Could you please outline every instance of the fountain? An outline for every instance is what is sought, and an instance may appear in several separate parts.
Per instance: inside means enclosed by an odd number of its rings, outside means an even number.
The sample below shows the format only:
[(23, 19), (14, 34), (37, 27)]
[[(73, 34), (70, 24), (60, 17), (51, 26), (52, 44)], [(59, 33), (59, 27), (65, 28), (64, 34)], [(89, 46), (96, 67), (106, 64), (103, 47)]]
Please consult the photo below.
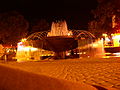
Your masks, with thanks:
[(57, 23), (53, 22), (51, 27), (51, 31), (49, 32), (48, 33), (48, 37), (51, 36), (68, 36), (69, 30), (68, 32), (66, 21), (60, 22), (60, 21)]
[[(79, 53), (82, 53), (80, 54), (80, 59), (81, 57), (88, 57), (89, 58), (89, 57), (94, 57), (94, 58), (96, 57), (96, 58), (103, 58), (105, 56), (105, 52), (104, 52), (103, 39), (99, 39), (94, 41), (94, 42), (89, 43), (89, 40), (85, 40), (83, 41), (83, 44), (82, 44), (82, 41), (78, 42), (79, 44), (78, 44), (78, 48), (80, 52)], [(82, 45), (81, 44), (82, 44)], [(83, 45), (84, 44), (84, 45)]]
[[(46, 31), (42, 32), (38, 32), (34, 33), (27, 38), (23, 43), (22, 41), (22, 45), (17, 45), (19, 46), (30, 47), (27, 50), (29, 51), (25, 51), (25, 47), (24, 50), (20, 51), (18, 47), (18, 52), (17, 57), (18, 57), (22, 56), (19, 54), (24, 51), (23, 55), (25, 55), (21, 57), (28, 57), (28, 59), (34, 58), (35, 59), (41, 59), (39, 58), (43, 56), (47, 56), (51, 55), (55, 57), (56, 58), (65, 58), (66, 54), (66, 51), (77, 49), (79, 50), (79, 54), (82, 50), (83, 52), (86, 48), (89, 52), (91, 50), (87, 48), (91, 48), (91, 43), (92, 45), (92, 49), (94, 44), (95, 46), (95, 39), (94, 35), (91, 34), (91, 33), (84, 30), (68, 30), (67, 26), (66, 21), (60, 21), (58, 22), (53, 22), (51, 27), (51, 31), (50, 32)], [(98, 48), (97, 51), (99, 50)], [(43, 54), (44, 53), (46, 54)], [(25, 56), (26, 55), (28, 56)]]

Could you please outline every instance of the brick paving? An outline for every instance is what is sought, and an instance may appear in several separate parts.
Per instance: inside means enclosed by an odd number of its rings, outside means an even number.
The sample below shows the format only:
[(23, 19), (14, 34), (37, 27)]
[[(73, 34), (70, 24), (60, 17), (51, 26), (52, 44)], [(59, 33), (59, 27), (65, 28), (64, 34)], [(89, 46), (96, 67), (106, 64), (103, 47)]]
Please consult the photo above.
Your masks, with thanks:
[(45, 75), (56, 78), (63, 79), (75, 82), (83, 82), (92, 85), (96, 85), (106, 87), (110, 87), (118, 89), (120, 89), (120, 58), (110, 58), (106, 59), (94, 58), (88, 58), (84, 59), (75, 59), (57, 60), (48, 60), (36, 62), (20, 62), (22, 63), (14, 62), (10, 62), (0, 63), (1, 64), (8, 65), (6, 66), (13, 67), (19, 69), (25, 70), (26, 71)]

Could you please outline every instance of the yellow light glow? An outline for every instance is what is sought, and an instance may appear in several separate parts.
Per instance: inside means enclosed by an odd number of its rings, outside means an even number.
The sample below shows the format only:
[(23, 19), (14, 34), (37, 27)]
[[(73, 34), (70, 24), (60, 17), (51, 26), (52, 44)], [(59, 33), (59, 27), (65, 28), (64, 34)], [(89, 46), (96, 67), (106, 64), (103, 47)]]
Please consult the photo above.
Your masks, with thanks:
[(120, 45), (120, 33), (116, 33), (118, 34), (114, 34), (113, 38), (112, 36), (114, 47), (119, 47)]
[(65, 54), (68, 56), (70, 56), (70, 53)]
[(32, 46), (31, 51), (37, 51), (38, 49), (33, 47)]
[(24, 46), (22, 42), (19, 42), (18, 45), (18, 51), (35, 51), (39, 49), (29, 46)]
[(27, 46), (29, 47), (23, 47), (23, 50), (26, 51), (36, 51), (38, 49), (33, 47)]
[(69, 31), (68, 33), (68, 37), (69, 36), (73, 35), (72, 31)]
[(112, 53), (105, 53), (106, 55), (110, 55)]
[(98, 47), (98, 44), (94, 43), (96, 44), (93, 44), (93, 47)]
[(68, 33), (68, 36), (70, 36), (70, 33)]
[(114, 36), (114, 34), (111, 34), (111, 36)]
[(24, 42), (28, 39), (24, 38), (20, 40), (22, 41), (20, 42)]
[(106, 34), (102, 34), (102, 36), (106, 37), (108, 35)]
[(105, 39), (108, 43), (110, 40), (107, 36)]
[(110, 56), (104, 56), (101, 58), (110, 58)]

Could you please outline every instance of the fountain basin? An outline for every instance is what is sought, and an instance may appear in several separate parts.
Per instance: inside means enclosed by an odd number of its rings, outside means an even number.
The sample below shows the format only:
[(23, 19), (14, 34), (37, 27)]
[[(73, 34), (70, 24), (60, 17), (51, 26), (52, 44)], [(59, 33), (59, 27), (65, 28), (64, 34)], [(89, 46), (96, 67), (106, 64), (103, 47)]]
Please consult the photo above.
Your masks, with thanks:
[(41, 48), (47, 50), (53, 51), (56, 52), (60, 52), (73, 49), (77, 47), (78, 45), (77, 39), (76, 41), (75, 38), (68, 36), (51, 36), (49, 37), (45, 37), (44, 39), (40, 40), (36, 40), (28, 41), (30, 45), (30, 43), (34, 44), (32, 46), (37, 48)]

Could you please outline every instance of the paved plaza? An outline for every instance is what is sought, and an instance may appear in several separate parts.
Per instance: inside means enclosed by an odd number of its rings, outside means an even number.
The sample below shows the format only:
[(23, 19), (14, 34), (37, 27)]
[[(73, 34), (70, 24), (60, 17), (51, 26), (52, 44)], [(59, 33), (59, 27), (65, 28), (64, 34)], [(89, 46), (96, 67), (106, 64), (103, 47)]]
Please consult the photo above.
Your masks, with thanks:
[(80, 59), (75, 59), (57, 60), (51, 60), (53, 59), (40, 61), (32, 62), (1, 62), (0, 64), (3, 65), (3, 64), (9, 67), (15, 68), (17, 69), (21, 69), (25, 71), (34, 73), (38, 74), (42, 75), (41, 74), (52, 77), (60, 79), (64, 79), (69, 81), (78, 82), (82, 82), (86, 83), (90, 85), (95, 85), (105, 87), (110, 87), (115, 88), (119, 90), (120, 88), (120, 58), (105, 58), (107, 59), (99, 58), (84, 58)]

